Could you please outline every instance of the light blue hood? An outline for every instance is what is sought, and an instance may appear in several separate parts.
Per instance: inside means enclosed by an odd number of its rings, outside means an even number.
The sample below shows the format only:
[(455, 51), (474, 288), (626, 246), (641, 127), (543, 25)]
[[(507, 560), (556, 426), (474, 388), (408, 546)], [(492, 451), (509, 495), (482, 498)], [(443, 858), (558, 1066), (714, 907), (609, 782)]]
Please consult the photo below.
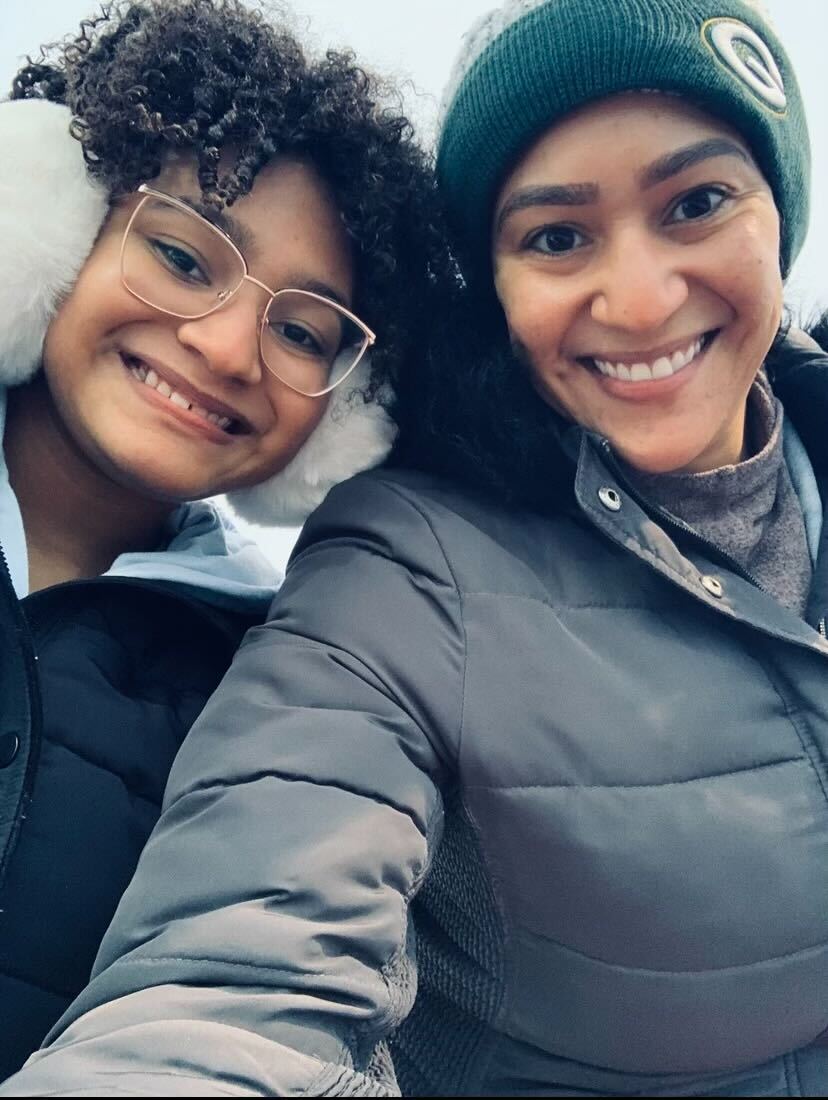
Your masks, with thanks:
[[(173, 514), (169, 522), (167, 547), (163, 549), (119, 555), (106, 575), (177, 583), (195, 597), (213, 605), (245, 613), (264, 615), (283, 579), (282, 572), (270, 562), (251, 538), (237, 530), (230, 519), (209, 501), (198, 501), (181, 505)], [(17, 500), (9, 482), (4, 455), (0, 455), (0, 538), (16, 593), (20, 599), (28, 594), (28, 561), (23, 523)], [(6, 389), (0, 387), (0, 439), (5, 432)]]

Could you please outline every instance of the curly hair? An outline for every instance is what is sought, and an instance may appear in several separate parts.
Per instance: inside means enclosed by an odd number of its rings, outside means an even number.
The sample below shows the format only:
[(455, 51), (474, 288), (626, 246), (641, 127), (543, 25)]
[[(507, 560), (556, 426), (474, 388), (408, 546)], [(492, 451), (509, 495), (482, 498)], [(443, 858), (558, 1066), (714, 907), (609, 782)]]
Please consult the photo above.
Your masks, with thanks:
[(309, 60), (293, 35), (237, 0), (123, 0), (104, 5), (99, 15), (82, 22), (78, 35), (42, 49), (14, 78), (11, 98), (43, 98), (67, 104), (73, 114), (72, 133), (81, 142), (88, 169), (117, 198), (156, 176), (172, 151), (194, 155), (204, 200), (219, 209), (251, 191), (258, 171), (274, 156), (296, 157), (312, 164), (331, 189), (353, 244), (357, 311), (380, 336), (372, 357), (371, 396), (377, 395), (388, 378), (396, 390), (397, 379), (421, 359), (424, 324), (433, 297), (457, 282), (446, 243), (429, 158), (414, 140), (411, 125), (392, 102), (388, 87), (360, 67), (349, 52), (328, 52), (323, 59)]

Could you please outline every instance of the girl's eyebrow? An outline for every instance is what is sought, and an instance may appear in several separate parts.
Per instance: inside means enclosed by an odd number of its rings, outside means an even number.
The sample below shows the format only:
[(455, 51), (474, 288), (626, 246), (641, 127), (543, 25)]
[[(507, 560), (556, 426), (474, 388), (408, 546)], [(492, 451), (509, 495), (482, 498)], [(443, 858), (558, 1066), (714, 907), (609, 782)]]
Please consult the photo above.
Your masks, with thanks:
[(736, 142), (725, 138), (711, 138), (683, 147), (656, 160), (641, 173), (641, 185), (644, 190), (656, 185), (707, 159), (723, 156), (736, 156), (750, 165), (752, 161), (747, 152)]
[[(725, 138), (710, 138), (681, 148), (663, 156), (644, 169), (641, 175), (641, 187), (645, 190), (658, 184), (705, 160), (723, 156), (734, 156), (752, 165), (751, 158), (745, 150), (735, 142)], [(596, 202), (601, 194), (597, 183), (559, 184), (526, 187), (513, 192), (504, 203), (496, 219), (496, 233), (500, 232), (506, 220), (515, 212), (535, 206), (554, 205), (569, 206), (584, 205)]]
[(223, 211), (219, 211), (200, 201), (188, 196), (179, 195), (178, 198), (206, 220), (220, 229), (232, 240), (240, 250), (246, 254), (253, 254), (256, 250), (255, 240), (244, 225), (235, 218)]

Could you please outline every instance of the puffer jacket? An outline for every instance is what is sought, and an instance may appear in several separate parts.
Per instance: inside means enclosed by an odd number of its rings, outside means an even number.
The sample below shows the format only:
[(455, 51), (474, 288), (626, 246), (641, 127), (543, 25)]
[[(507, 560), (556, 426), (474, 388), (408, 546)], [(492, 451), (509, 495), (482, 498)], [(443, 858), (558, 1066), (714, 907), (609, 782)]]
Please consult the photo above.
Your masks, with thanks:
[[(183, 550), (123, 557), (112, 576), (57, 585), (19, 599), (0, 550), (0, 928), (0, 1080), (18, 1069), (86, 983), (101, 940), (159, 814), (170, 766), (189, 728), (226, 671), (246, 628), (264, 618), (266, 588), (257, 587), (270, 572), (265, 566), (256, 574), (254, 555), (242, 544), (234, 580), (230, 576), (230, 559), (204, 552), (223, 544), (206, 504), (196, 506), (197, 518), (177, 539)], [(242, 563), (250, 566), (248, 598), (243, 598)]]
[[(574, 469), (573, 503), (544, 515), (510, 510), (430, 476), (388, 470), (365, 475), (335, 490), (308, 523), (268, 622), (250, 632), (223, 684), (194, 727), (173, 767), (162, 816), (98, 956), (94, 979), (51, 1034), (50, 1043), (6, 1086), (7, 1094), (385, 1095), (401, 1089), (414, 1095), (823, 1095), (828, 1080), (828, 840), (828, 641), (819, 627), (828, 609), (828, 541), (824, 532), (806, 621), (776, 602), (711, 545), (634, 497), (602, 440), (584, 434)], [(823, 487), (828, 487), (828, 357), (791, 350), (774, 382)]]

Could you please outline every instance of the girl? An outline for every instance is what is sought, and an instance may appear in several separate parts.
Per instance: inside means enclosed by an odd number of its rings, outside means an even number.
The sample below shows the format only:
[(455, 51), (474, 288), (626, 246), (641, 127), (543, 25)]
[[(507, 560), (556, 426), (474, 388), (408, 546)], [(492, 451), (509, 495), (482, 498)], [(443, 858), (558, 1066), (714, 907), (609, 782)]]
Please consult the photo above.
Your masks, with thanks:
[[(4, 1021), (0, 1076), (16, 1070), (86, 982), (98, 945), (157, 817), (170, 765), (190, 726), (225, 672), (246, 627), (262, 620), (279, 581), (273, 569), (205, 497), (228, 492), (238, 511), (253, 522), (298, 522), (335, 482), (383, 458), (392, 439), (387, 383), (414, 359), (431, 254), (431, 177), (404, 119), (380, 106), (373, 82), (344, 54), (311, 63), (291, 35), (233, 0), (140, 0), (105, 10), (72, 38), (17, 74), (11, 100), (0, 105), (0, 378), (0, 417), (4, 422), (0, 502), (0, 630), (2, 634), (0, 756), (0, 1004)], [(198, 872), (213, 878), (209, 859)]]

